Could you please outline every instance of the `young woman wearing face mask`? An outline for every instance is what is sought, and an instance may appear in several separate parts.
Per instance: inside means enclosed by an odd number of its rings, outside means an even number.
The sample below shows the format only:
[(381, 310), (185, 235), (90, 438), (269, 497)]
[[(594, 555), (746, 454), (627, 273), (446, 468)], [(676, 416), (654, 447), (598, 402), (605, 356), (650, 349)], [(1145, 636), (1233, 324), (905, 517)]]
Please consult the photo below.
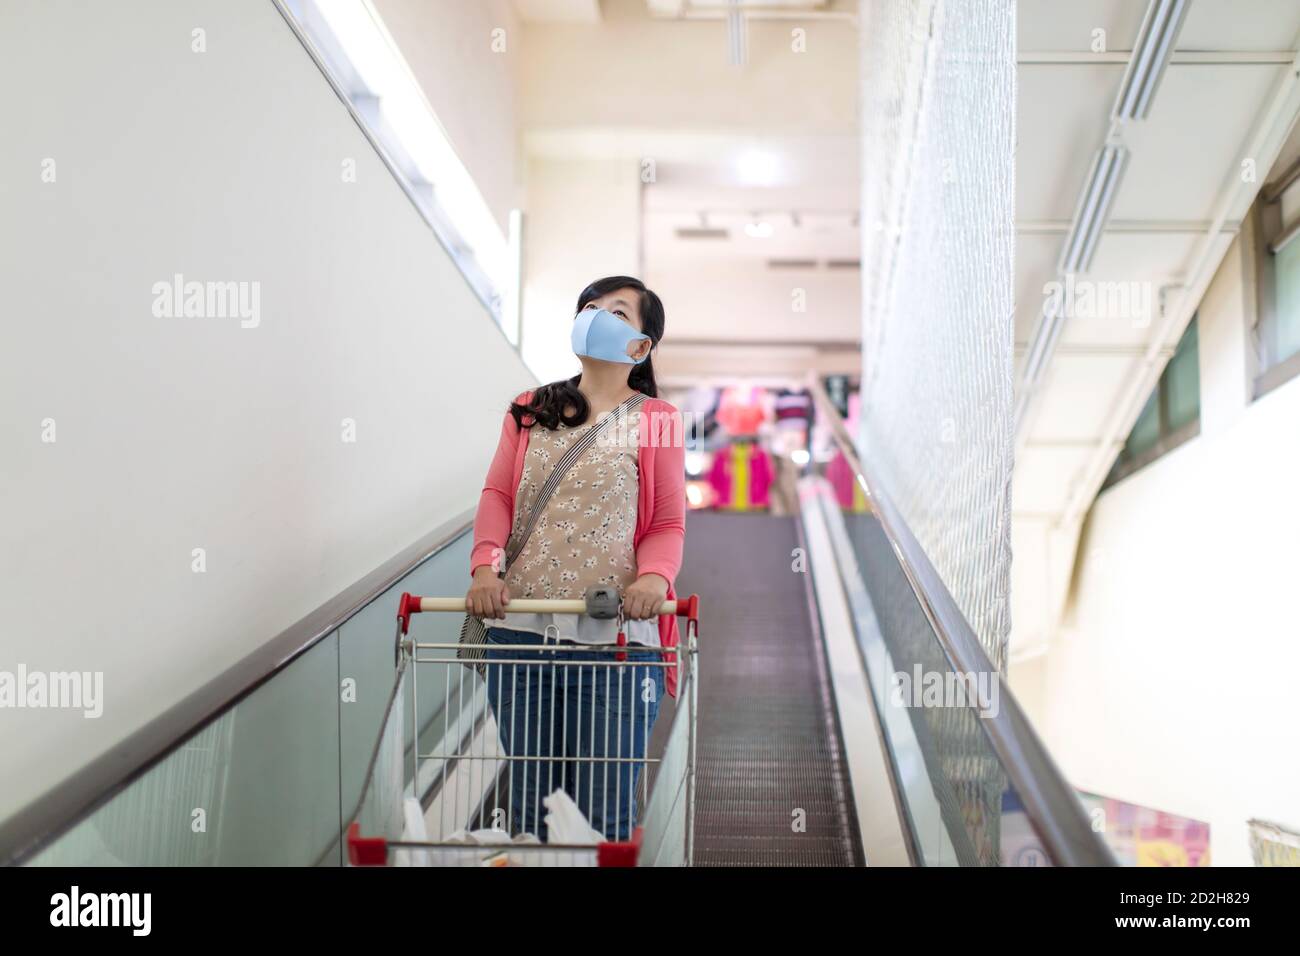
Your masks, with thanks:
[[(593, 828), (611, 839), (628, 839), (635, 824), (638, 774), (663, 693), (675, 694), (675, 668), (649, 665), (665, 659), (657, 649), (677, 645), (676, 618), (656, 616), (662, 601), (674, 598), (672, 583), (681, 561), (685, 517), (684, 452), (680, 415), (669, 403), (659, 400), (650, 356), (664, 333), (664, 310), (658, 296), (637, 279), (618, 275), (593, 282), (580, 294), (570, 340), (583, 368), (579, 375), (519, 395), (510, 405), (477, 510), (466, 609), (488, 623), (486, 655), (487, 665), (489, 698), (507, 754), (555, 759), (512, 761), (511, 779), (500, 795), (512, 833), (529, 832), (546, 839), (542, 799), (560, 787), (573, 797)], [(540, 649), (547, 643), (615, 644), (618, 623), (581, 616), (510, 613), (510, 597), (576, 599), (593, 587), (613, 587), (621, 593), (629, 667), (551, 666), (556, 658)], [(527, 520), (556, 462), (607, 414), (616, 416), (555, 484), (530, 530)], [(613, 651), (583, 651), (563, 659), (584, 662), (615, 660)], [(538, 645), (538, 652), (496, 650), (502, 645)], [(516, 552), (504, 570), (502, 556)]]

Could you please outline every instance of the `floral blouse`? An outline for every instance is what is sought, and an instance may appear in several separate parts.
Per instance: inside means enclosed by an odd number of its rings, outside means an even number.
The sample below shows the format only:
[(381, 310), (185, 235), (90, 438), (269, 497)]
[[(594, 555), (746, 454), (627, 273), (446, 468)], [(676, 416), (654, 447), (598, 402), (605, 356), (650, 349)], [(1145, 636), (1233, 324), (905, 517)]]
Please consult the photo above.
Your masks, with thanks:
[[(638, 458), (640, 415), (630, 415), (626, 427), (616, 423), (581, 455), (552, 495), (524, 547), (509, 568), (505, 581), (512, 598), (580, 599), (590, 587), (614, 587), (621, 592), (637, 578), (634, 538), (638, 507)], [(535, 501), (552, 468), (571, 444), (596, 424), (592, 422), (573, 428), (561, 425), (554, 431), (537, 426), (532, 431), (517, 492), (512, 536), (521, 532)], [(614, 643), (617, 630), (616, 622), (573, 615), (505, 614), (505, 628), (534, 632), (582, 643)], [(656, 620), (624, 622), (628, 642), (656, 646), (660, 643)]]

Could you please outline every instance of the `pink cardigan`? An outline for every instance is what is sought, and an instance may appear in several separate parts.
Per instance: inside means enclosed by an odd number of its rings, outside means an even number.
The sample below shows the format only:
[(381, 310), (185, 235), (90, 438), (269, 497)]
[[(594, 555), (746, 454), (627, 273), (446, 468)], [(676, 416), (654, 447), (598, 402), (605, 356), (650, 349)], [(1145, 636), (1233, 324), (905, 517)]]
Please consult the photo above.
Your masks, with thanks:
[[(681, 563), (686, 512), (684, 457), (685, 444), (680, 413), (670, 403), (649, 397), (641, 404), (640, 446), (638, 452), (639, 490), (638, 509), (634, 540), (638, 574), (657, 573), (669, 581), (668, 599), (675, 599), (674, 580)], [(496, 555), (503, 554), (512, 528), (516, 493), (522, 474), (531, 429), (519, 429), (507, 411), (499, 442), (482, 490), (474, 524), (474, 542), (470, 560), (471, 572), (482, 565), (492, 565)], [(663, 647), (675, 647), (679, 640), (676, 617), (659, 617), (660, 640)], [(666, 668), (668, 694), (676, 696), (677, 668)], [(515, 400), (525, 403), (532, 395), (526, 391)]]

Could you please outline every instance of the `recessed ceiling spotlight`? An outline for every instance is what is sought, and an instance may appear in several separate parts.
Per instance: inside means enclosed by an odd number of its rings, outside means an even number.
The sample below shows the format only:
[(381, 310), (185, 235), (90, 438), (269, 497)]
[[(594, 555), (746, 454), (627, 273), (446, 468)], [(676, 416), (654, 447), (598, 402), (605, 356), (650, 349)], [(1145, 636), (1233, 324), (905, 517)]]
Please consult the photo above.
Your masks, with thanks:
[(736, 174), (741, 185), (752, 186), (772, 186), (776, 184), (780, 170), (779, 160), (775, 154), (766, 151), (751, 149), (740, 154), (736, 161)]

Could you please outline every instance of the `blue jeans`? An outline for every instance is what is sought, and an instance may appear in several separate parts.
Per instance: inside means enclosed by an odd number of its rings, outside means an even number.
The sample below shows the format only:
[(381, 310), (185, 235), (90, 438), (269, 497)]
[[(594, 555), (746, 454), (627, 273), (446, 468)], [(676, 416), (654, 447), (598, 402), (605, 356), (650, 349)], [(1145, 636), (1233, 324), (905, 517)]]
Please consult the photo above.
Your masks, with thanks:
[[(544, 650), (503, 651), (493, 645), (543, 645), (542, 635), (493, 627), (488, 630), (485, 653), (489, 699), (505, 752), (510, 756), (507, 793), (501, 794), (510, 833), (531, 832), (546, 840), (544, 797), (560, 787), (575, 800), (593, 828), (612, 841), (629, 839), (636, 820), (636, 788), (666, 682), (659, 651), (628, 646), (626, 664), (616, 665), (613, 650), (554, 653)], [(566, 641), (563, 647), (583, 646)]]

